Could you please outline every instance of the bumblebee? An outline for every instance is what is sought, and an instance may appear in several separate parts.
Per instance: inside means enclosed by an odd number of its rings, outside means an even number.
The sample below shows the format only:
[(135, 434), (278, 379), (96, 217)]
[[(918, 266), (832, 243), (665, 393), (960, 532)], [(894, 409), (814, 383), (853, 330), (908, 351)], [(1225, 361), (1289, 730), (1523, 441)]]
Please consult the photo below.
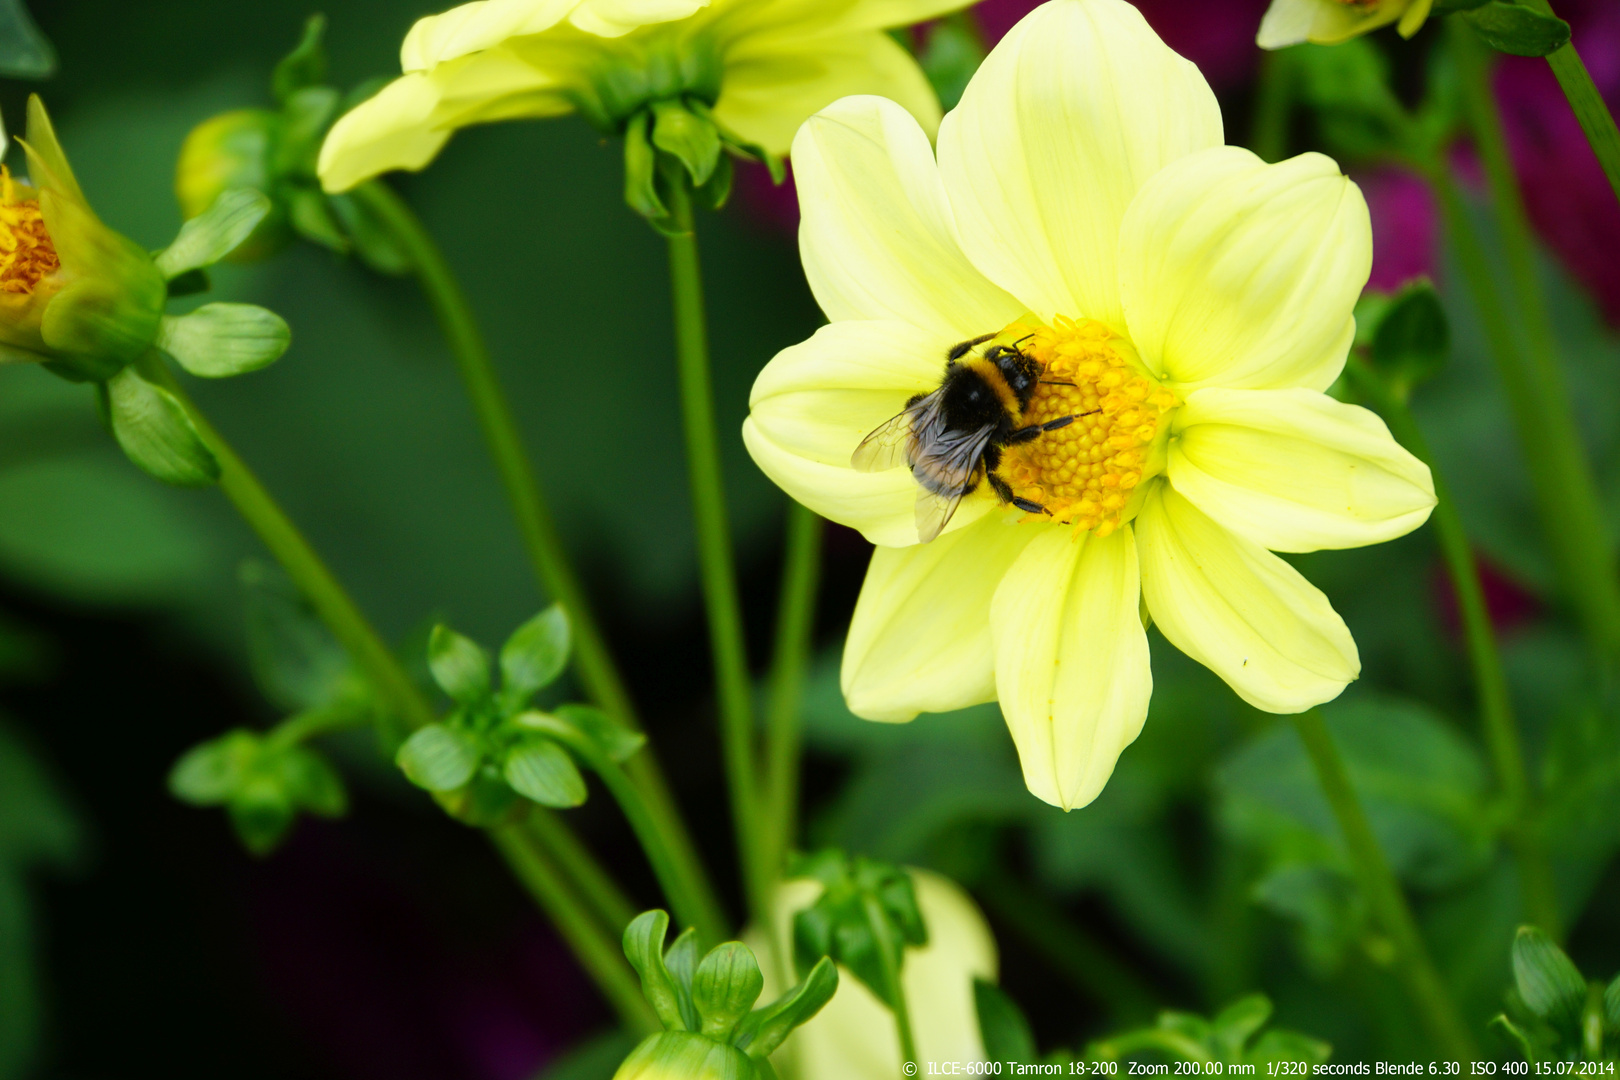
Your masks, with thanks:
[(973, 350), (998, 335), (991, 333), (959, 343), (948, 350), (942, 384), (931, 392), (910, 397), (903, 411), (870, 433), (853, 452), (852, 465), (857, 471), (876, 472), (907, 465), (921, 487), (916, 502), (916, 525), (922, 543), (937, 538), (963, 499), (986, 481), (1001, 501), (1030, 513), (1048, 513), (1043, 505), (1017, 496), (996, 471), (1004, 448), (1026, 442), (1069, 425), (1085, 413), (1062, 416), (1041, 424), (1025, 425), (1021, 419), (1042, 379), (1042, 363), (1019, 348), (1023, 339), (1010, 345), (996, 344), (976, 355)]

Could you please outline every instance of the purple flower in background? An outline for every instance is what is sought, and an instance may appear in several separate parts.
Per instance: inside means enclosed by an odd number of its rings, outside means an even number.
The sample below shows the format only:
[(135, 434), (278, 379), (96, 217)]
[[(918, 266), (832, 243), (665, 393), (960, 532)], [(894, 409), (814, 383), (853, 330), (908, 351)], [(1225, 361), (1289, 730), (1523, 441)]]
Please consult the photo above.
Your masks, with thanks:
[[(1587, 285), (1613, 325), (1620, 322), (1620, 223), (1620, 204), (1545, 61), (1504, 56), (1496, 77), (1496, 91), (1503, 113), (1507, 137), (1530, 217), (1539, 233), (1575, 276)], [(1557, 10), (1572, 24), (1575, 44), (1611, 110), (1620, 107), (1620, 5), (1610, 0), (1565, 0)]]
[(1372, 222), (1374, 256), (1369, 288), (1392, 291), (1416, 276), (1436, 277), (1438, 227), (1437, 210), (1433, 194), (1422, 177), (1406, 170), (1387, 168), (1357, 174), (1355, 178), (1367, 201)]

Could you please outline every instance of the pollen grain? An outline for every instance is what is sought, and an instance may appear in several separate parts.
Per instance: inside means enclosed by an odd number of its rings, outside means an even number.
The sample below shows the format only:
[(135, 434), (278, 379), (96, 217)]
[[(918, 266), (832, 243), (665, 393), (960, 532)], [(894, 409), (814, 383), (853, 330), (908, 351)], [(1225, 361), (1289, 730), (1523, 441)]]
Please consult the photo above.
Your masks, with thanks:
[(1043, 364), (1042, 380), (1022, 416), (1024, 424), (1039, 424), (1070, 415), (1079, 417), (1073, 423), (1007, 449), (997, 471), (1019, 497), (1044, 506), (1054, 520), (1105, 537), (1118, 528), (1134, 488), (1142, 481), (1147, 455), (1166, 413), (1176, 405), (1176, 396), (1140, 373), (1121, 351), (1119, 338), (1103, 324), (1091, 320), (1075, 321), (1058, 316), (1053, 326), (1036, 329), (1020, 347)]

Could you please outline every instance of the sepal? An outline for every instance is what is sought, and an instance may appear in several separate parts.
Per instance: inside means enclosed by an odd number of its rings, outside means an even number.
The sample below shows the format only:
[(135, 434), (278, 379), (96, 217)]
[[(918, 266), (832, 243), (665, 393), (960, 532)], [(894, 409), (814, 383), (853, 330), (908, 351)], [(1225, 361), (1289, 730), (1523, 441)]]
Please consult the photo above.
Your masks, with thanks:
[(234, 303), (210, 303), (182, 316), (164, 316), (160, 321), (156, 344), (193, 375), (208, 378), (223, 378), (247, 373), (267, 366), (283, 355), (290, 343), (290, 329), (284, 320), (273, 312), (255, 305)]
[(339, 774), (319, 752), (300, 744), (283, 745), (248, 730), (238, 729), (192, 748), (173, 765), (167, 782), (172, 796), (193, 806), (224, 806), (240, 840), (253, 854), (265, 855), (279, 844), (301, 811), (327, 818), (341, 817), (347, 810), (347, 795)]
[(1522, 5), (1501, 0), (1490, 1), (1465, 13), (1462, 17), (1471, 23), (1484, 41), (1499, 51), (1513, 55), (1529, 57), (1546, 56), (1564, 47), (1570, 42), (1571, 28), (1567, 22), (1549, 13), (1543, 13)]
[(317, 13), (307, 19), (300, 41), (294, 49), (279, 61), (273, 71), (271, 82), (273, 96), (278, 103), (284, 103), (298, 91), (321, 84), (326, 80), (327, 60), (323, 39), (326, 23), (325, 15)]
[(445, 724), (433, 723), (418, 729), (401, 746), (396, 755), (396, 762), (410, 780), (419, 787), (434, 793), (447, 793), (461, 788), (471, 781), (480, 764), (480, 753), (476, 741), (467, 733)]
[(102, 384), (103, 406), (115, 439), (133, 463), (159, 480), (179, 486), (205, 486), (219, 481), (220, 465), (205, 443), (186, 409), (169, 390), (146, 380), (132, 367), (127, 367)]
[(489, 656), (478, 644), (440, 624), (435, 627), (429, 640), (428, 661), (433, 677), (447, 695), (464, 705), (476, 705), (488, 698), (491, 684), (491, 668)]
[(644, 112), (633, 117), (626, 128), (624, 138), (625, 200), (633, 211), (654, 223), (667, 219), (669, 212), (659, 193), (659, 174), (656, 149), (652, 143), (649, 134), (652, 119), (650, 114)]
[(584, 779), (566, 750), (555, 742), (545, 738), (531, 738), (517, 744), (507, 751), (503, 765), (503, 776), (507, 784), (519, 794), (541, 805), (556, 808), (571, 808), (584, 804), (587, 792)]
[(658, 149), (673, 156), (685, 167), (694, 188), (700, 188), (707, 183), (714, 172), (721, 154), (721, 136), (715, 124), (708, 118), (706, 109), (699, 113), (680, 101), (659, 101), (652, 105), (651, 143)]
[(501, 703), (510, 709), (523, 708), (535, 693), (554, 682), (566, 668), (571, 648), (571, 630), (566, 612), (560, 604), (553, 604), (514, 631), (503, 645), (500, 656), (502, 682)]
[(1518, 992), (1524, 1003), (1535, 1016), (1547, 1023), (1563, 1037), (1573, 1039), (1580, 1028), (1582, 1011), (1587, 997), (1587, 982), (1570, 958), (1542, 931), (1534, 926), (1519, 927), (1511, 952), (1514, 975)]
[(171, 280), (189, 271), (213, 265), (231, 253), (247, 239), (272, 210), (271, 200), (262, 192), (251, 188), (237, 187), (222, 191), (207, 210), (185, 222), (173, 242), (154, 257), (154, 265), (166, 280)]

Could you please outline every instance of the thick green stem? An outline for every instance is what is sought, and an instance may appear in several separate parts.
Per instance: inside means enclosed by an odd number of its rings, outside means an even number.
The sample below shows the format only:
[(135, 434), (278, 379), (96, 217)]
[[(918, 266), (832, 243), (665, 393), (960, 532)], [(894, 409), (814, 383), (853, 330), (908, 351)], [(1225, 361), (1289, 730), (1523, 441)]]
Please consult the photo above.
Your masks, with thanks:
[(1476, 1046), (1427, 950), (1406, 899), (1380, 847), (1352, 785), (1344, 763), (1319, 712), (1312, 710), (1291, 717), (1311, 760), (1323, 792), (1340, 827), (1360, 889), (1376, 919), (1394, 946), (1397, 970), (1429, 1032), (1441, 1052), (1458, 1062), (1477, 1060)]
[(742, 874), (751, 918), (759, 925), (767, 925), (770, 872), (764, 858), (749, 671), (726, 505), (711, 382), (707, 328), (691, 191), (686, 173), (677, 165), (666, 172), (672, 231), (667, 237), (682, 410), (702, 584), (708, 616), (727, 777)]
[(627, 1028), (645, 1034), (661, 1030), (655, 1015), (643, 997), (637, 977), (624, 958), (616, 935), (606, 932), (592, 916), (533, 838), (516, 825), (490, 830), (491, 839), (527, 889), (553, 922), (609, 1001)]
[(1498, 780), (1507, 798), (1513, 827), (1512, 833), (1528, 919), (1558, 939), (1560, 922), (1555, 884), (1537, 824), (1535, 794), (1529, 780), (1511, 698), (1472, 548), (1447, 484), (1410, 409), (1379, 375), (1369, 370), (1362, 361), (1352, 358), (1346, 369), (1354, 384), (1386, 419), (1397, 441), (1430, 466), (1437, 502), (1431, 521), (1456, 595), (1486, 741)]
[(779, 605), (766, 725), (767, 735), (768, 849), (765, 870), (773, 879), (783, 873), (783, 862), (796, 837), (801, 733), (802, 688), (810, 657), (820, 571), (823, 519), (795, 501), (789, 505), (782, 586)]
[[(236, 452), (193, 403), (162, 360), (154, 356), (140, 360), (141, 374), (175, 394), (220, 465), (220, 487), (368, 678), (384, 705), (390, 708), (412, 729), (435, 721), (434, 708), (310, 544)], [(496, 841), (515, 871), (535, 892), (538, 878), (550, 864), (528, 860), (519, 866), (508, 847)], [(600, 977), (600, 959), (581, 951), (578, 957), (592, 975)], [(620, 991), (609, 982), (598, 982), (606, 996), (618, 1007)], [(580, 947), (571, 931), (563, 929), (571, 944)], [(555, 880), (555, 889), (567, 889), (560, 880)], [(580, 847), (581, 858), (590, 858)]]
[(668, 847), (664, 835), (644, 794), (621, 767), (602, 752), (595, 743), (570, 724), (545, 714), (534, 714), (527, 725), (557, 740), (581, 758), (600, 778), (618, 804), (640, 843), (678, 922), (696, 928), (705, 949), (714, 947), (726, 938), (725, 918), (696, 881), (690, 878)]
[(1534, 487), (1544, 535), (1566, 600), (1572, 606), (1597, 652), (1611, 660), (1620, 658), (1620, 587), (1597, 487), (1578, 434), (1537, 269), (1534, 242), (1509, 157), (1483, 48), (1462, 19), (1447, 19), (1448, 35), (1462, 75), (1470, 120), (1489, 185), (1517, 309), (1523, 314), (1524, 348), (1498, 312), (1487, 314), (1486, 309), (1500, 303), (1454, 182), (1437, 166), (1446, 215), (1488, 332)]
[[(1605, 173), (1616, 195), (1620, 199), (1620, 130), (1573, 44), (1569, 43), (1550, 55), (1546, 59)], [(1551, 15), (1552, 10), (1547, 0), (1525, 0), (1525, 5)]]
[[(464, 291), (431, 235), (404, 200), (382, 181), (370, 181), (353, 192), (372, 209), (408, 253), (421, 288), (431, 304), (466, 387), (469, 398), (510, 501), (531, 565), (543, 589), (567, 609), (572, 629), (574, 666), (588, 696), (631, 728), (640, 730), (633, 703), (599, 628), (586, 591), (574, 571), (518, 429), (517, 424)], [(648, 800), (665, 836), (665, 841), (686, 875), (701, 880), (704, 893), (713, 895), (688, 831), (650, 747), (627, 766)]]
[(903, 980), (903, 959), (893, 947), (893, 935), (889, 932), (891, 925), (877, 898), (867, 892), (863, 897), (863, 904), (872, 935), (876, 942), (880, 961), (893, 1003), (893, 1011), (901, 1053), (903, 1075), (907, 1077), (916, 1075), (914, 1065), (919, 1062)]
[(1256, 85), (1249, 143), (1250, 149), (1263, 160), (1269, 162), (1281, 161), (1286, 151), (1289, 127), (1299, 74), (1299, 69), (1294, 56), (1284, 51), (1268, 51), (1261, 56), (1259, 76)]

